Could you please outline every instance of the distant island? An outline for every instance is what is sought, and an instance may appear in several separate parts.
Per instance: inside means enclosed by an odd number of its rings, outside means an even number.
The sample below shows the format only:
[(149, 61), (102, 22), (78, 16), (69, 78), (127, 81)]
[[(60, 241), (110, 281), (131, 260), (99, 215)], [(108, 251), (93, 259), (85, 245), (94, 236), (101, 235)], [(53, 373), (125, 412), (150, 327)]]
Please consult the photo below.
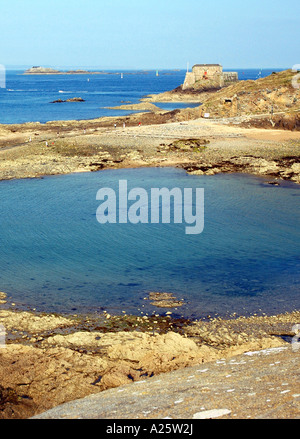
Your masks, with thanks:
[(24, 75), (47, 75), (52, 74), (50, 75), (56, 74), (54, 75), (61, 74), (107, 74), (107, 72), (103, 72), (89, 71), (79, 69), (77, 70), (64, 71), (56, 70), (51, 68), (47, 68), (38, 66), (34, 66), (24, 72)]
[(118, 72), (96, 71), (89, 71), (80, 69), (76, 70), (63, 71), (39, 66), (34, 66), (31, 68), (27, 69), (24, 73), (24, 75), (73, 75), (77, 74), (86, 75), (96, 75), (94, 74), (103, 75), (129, 75), (144, 74), (148, 74), (149, 72), (148, 71), (132, 72)]

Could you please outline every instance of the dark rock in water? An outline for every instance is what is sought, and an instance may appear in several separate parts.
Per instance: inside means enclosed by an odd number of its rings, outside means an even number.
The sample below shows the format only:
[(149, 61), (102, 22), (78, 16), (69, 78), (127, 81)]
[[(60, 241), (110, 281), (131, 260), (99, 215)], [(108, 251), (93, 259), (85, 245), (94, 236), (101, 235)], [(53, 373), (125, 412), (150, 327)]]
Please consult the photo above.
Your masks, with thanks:
[(268, 181), (267, 183), (271, 185), (278, 186), (280, 186), (280, 183), (277, 181)]
[(65, 100), (59, 99), (52, 102), (50, 103), (57, 103), (74, 102), (85, 102), (85, 100), (80, 97), (74, 97), (76, 98), (72, 98)]
[(67, 99), (66, 102), (85, 102), (85, 100), (80, 97), (74, 97), (76, 98)]

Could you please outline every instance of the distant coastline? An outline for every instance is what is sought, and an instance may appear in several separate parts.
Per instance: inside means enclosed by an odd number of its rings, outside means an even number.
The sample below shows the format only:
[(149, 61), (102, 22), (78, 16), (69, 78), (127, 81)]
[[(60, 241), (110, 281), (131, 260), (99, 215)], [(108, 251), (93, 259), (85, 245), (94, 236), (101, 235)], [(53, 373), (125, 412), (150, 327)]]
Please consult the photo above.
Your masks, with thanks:
[(66, 75), (83, 74), (81, 75), (88, 74), (119, 74), (115, 72), (94, 71), (92, 71), (80, 70), (81, 69), (75, 70), (64, 71), (56, 70), (51, 68), (37, 67), (32, 67), (24, 72), (24, 75)]
[(23, 74), (26, 75), (88, 75), (119, 75), (123, 74), (130, 75), (144, 74), (148, 74), (148, 71), (130, 72), (118, 72), (98, 71), (94, 71), (80, 70), (82, 69), (75, 70), (63, 71), (50, 68), (48, 68), (37, 66), (35, 66), (31, 68), (26, 70)]

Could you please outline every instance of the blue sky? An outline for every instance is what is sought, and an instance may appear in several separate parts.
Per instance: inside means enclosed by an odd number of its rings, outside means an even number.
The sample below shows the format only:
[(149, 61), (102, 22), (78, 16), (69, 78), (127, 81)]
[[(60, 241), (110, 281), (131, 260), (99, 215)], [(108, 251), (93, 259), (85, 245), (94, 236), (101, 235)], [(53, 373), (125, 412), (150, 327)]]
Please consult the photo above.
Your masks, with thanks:
[(290, 67), (300, 63), (300, 0), (242, 0), (238, 1), (228, 0), (83, 0), (0, 0), (0, 63), (9, 66), (28, 66), (37, 65), (57, 67), (91, 67), (109, 69), (185, 68), (188, 62), (190, 66), (196, 63), (220, 63), (226, 68), (275, 67), (273, 68)]

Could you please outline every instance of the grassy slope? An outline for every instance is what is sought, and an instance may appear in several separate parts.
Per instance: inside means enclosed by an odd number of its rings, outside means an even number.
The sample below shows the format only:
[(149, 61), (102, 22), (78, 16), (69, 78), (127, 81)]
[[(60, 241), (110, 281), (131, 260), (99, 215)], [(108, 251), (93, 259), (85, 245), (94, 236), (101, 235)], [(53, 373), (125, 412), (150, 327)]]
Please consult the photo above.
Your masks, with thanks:
[[(299, 89), (294, 88), (292, 84), (292, 80), (295, 75), (291, 70), (287, 70), (274, 74), (262, 79), (254, 80), (241, 81), (218, 91), (209, 96), (203, 103), (203, 110), (217, 116), (228, 116), (252, 114), (258, 114), (271, 113), (273, 108), (274, 113), (283, 111), (287, 112), (299, 110), (300, 106), (300, 96)], [(231, 102), (224, 102), (227, 101), (231, 100)]]

